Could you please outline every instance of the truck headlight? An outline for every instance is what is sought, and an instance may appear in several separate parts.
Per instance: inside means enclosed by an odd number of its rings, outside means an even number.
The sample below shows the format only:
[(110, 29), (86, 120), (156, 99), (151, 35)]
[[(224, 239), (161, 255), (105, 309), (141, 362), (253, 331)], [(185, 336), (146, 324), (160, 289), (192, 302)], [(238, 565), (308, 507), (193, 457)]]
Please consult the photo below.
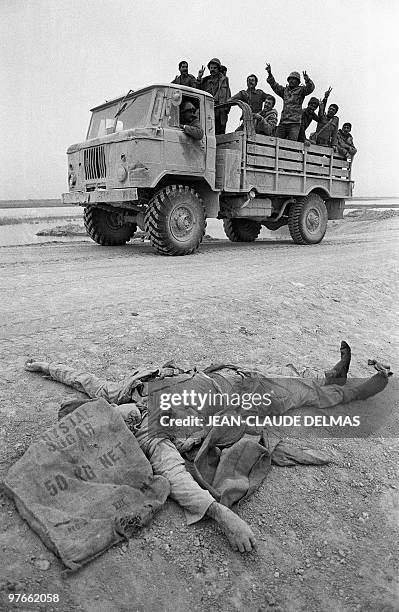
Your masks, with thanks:
[(121, 165), (117, 167), (117, 176), (119, 181), (122, 182), (127, 178), (127, 172), (125, 167)]
[(75, 187), (77, 180), (77, 178), (72, 166), (71, 164), (69, 165), (68, 182), (69, 188), (71, 189)]

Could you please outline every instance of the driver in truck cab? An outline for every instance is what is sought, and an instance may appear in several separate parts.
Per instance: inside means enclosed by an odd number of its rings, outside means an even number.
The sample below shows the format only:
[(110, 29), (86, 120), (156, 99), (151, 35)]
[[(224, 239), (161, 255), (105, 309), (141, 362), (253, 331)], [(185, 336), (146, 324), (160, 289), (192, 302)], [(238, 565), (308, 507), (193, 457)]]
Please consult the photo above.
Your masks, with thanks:
[(203, 138), (204, 134), (203, 130), (199, 121), (196, 116), (196, 109), (193, 103), (189, 101), (183, 101), (181, 105), (180, 112), (180, 126), (187, 135), (196, 140), (200, 140)]

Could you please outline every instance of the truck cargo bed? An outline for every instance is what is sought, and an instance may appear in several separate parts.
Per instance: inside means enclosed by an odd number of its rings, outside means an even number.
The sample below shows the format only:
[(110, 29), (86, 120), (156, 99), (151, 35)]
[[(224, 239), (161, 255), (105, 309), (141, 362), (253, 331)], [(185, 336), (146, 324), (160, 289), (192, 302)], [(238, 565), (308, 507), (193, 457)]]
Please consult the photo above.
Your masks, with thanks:
[(350, 197), (352, 193), (351, 170), (351, 162), (334, 154), (332, 148), (313, 145), (305, 145), (299, 142), (260, 135), (249, 136), (243, 131), (217, 136), (216, 173), (216, 187), (227, 192), (247, 192), (254, 187), (260, 195), (288, 195), (295, 196), (306, 195), (314, 189), (322, 189), (329, 198), (341, 198)]

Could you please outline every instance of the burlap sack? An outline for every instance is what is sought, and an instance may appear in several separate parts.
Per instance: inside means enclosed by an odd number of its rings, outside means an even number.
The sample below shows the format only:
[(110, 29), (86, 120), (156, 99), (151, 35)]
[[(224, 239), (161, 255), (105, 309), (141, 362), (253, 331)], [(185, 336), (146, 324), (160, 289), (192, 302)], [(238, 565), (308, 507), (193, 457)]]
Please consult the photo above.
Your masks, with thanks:
[(31, 445), (22, 458), (9, 470), (4, 484), (7, 492), (14, 500), (18, 511), (49, 549), (61, 558), (66, 567), (75, 570), (116, 543), (132, 535), (153, 516), (165, 501), (169, 493), (169, 483), (165, 478), (153, 475), (151, 466), (120, 415), (115, 412), (105, 400), (101, 399), (87, 402), (65, 417), (55, 426), (45, 432), (39, 441)]

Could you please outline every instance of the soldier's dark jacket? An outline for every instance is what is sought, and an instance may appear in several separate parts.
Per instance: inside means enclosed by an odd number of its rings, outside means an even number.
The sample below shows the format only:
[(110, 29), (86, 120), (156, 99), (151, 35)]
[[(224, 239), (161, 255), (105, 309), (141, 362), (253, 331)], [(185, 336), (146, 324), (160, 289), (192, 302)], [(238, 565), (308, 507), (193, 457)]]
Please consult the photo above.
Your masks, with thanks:
[(318, 122), (318, 117), (316, 113), (312, 109), (307, 107), (303, 110), (302, 114), (300, 132), (299, 131), (298, 141), (304, 142), (306, 135), (306, 130), (309, 126), (312, 121)]
[(283, 99), (284, 103), (281, 115), (280, 124), (289, 123), (300, 123), (302, 116), (302, 106), (304, 98), (314, 91), (315, 85), (309, 77), (305, 80), (305, 85), (299, 85), (292, 89), (288, 85), (284, 87), (276, 82), (272, 74), (268, 76), (267, 81), (275, 93)]
[(278, 115), (277, 110), (273, 109), (267, 111), (261, 111), (258, 115), (260, 117), (254, 117), (255, 123), (255, 132), (259, 134), (274, 136), (278, 120)]
[(184, 132), (193, 139), (198, 140), (202, 139), (204, 135), (204, 133), (200, 123), (199, 120), (195, 119), (189, 124), (184, 124), (183, 127)]
[[(220, 73), (214, 76), (209, 75), (201, 79), (199, 83), (198, 88), (209, 93), (214, 97), (215, 105), (225, 103), (231, 98), (231, 94), (228, 77), (225, 76)], [(215, 110), (215, 116), (216, 130), (218, 122), (224, 126), (227, 122), (229, 109), (220, 108)]]
[(316, 135), (316, 145), (335, 147), (337, 140), (338, 129), (339, 123), (339, 119), (336, 115), (331, 118), (328, 118), (325, 109), (327, 104), (327, 100), (325, 97), (319, 107), (318, 117), (318, 121)]
[(253, 113), (259, 113), (262, 109), (263, 103), (268, 95), (263, 90), (259, 89), (252, 90), (246, 89), (248, 90), (241, 90), (230, 99), (233, 100), (239, 100), (244, 102), (248, 104), (251, 108)]
[(353, 138), (351, 134), (346, 134), (340, 129), (337, 134), (337, 140), (336, 142), (338, 150), (338, 153), (344, 157), (348, 156), (352, 157), (356, 154), (357, 150), (353, 142)]
[(215, 76), (209, 75), (201, 79), (199, 83), (198, 88), (209, 93), (214, 97), (215, 101), (215, 105), (221, 103), (227, 102), (231, 95), (228, 78), (219, 73), (219, 74)]
[(198, 84), (198, 80), (191, 74), (186, 74), (188, 75), (177, 75), (171, 83), (173, 84), (177, 84), (190, 87), (197, 88)]

